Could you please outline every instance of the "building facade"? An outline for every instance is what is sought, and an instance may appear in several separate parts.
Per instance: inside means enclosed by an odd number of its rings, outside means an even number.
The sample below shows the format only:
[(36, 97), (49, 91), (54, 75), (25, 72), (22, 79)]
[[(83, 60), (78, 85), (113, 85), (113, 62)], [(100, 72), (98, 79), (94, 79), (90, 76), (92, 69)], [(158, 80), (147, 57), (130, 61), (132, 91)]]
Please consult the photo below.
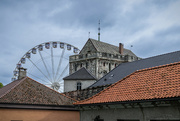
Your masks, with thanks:
[(119, 46), (116, 46), (106, 43), (92, 39), (88, 39), (88, 40), (78, 55), (73, 55), (69, 57), (69, 62), (70, 66), (69, 70), (70, 74), (71, 74), (83, 67), (84, 67), (88, 70), (98, 79), (99, 79), (121, 63), (135, 61), (135, 60), (139, 60), (140, 58), (136, 56), (133, 52), (129, 50), (124, 48), (122, 43), (119, 44)]

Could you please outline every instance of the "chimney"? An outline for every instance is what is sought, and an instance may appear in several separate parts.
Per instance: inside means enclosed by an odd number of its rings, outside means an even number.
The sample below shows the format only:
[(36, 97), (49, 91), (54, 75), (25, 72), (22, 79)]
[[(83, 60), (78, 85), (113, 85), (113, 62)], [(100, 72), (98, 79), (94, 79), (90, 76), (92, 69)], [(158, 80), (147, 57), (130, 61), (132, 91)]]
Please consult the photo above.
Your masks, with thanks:
[(26, 71), (27, 69), (21, 67), (20, 69), (19, 67), (19, 72), (18, 79), (22, 79), (22, 78), (26, 77)]
[(119, 52), (122, 56), (123, 54), (123, 44), (121, 43), (119, 43)]

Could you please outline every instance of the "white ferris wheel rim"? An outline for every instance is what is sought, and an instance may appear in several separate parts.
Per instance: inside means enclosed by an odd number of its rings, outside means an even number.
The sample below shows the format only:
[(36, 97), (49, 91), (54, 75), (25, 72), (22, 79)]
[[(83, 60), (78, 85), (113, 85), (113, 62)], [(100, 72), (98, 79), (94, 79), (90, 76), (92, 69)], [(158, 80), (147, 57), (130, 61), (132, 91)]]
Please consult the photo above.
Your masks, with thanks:
[[(14, 75), (12, 79), (12, 80), (16, 80), (19, 75), (18, 74), (19, 69), (18, 65), (23, 65), (22, 60), (25, 59), (23, 60), (28, 59), (39, 71), (50, 81), (47, 81), (40, 79), (40, 77), (35, 77), (38, 78), (43, 81), (45, 82), (43, 83), (47, 82), (45, 83), (47, 84), (43, 84), (47, 86), (50, 85), (51, 88), (57, 91), (61, 88), (60, 87), (64, 86), (62, 82), (62, 80), (60, 80), (60, 78), (61, 74), (57, 79), (57, 75), (59, 70), (62, 63), (62, 59), (64, 55), (66, 49), (68, 50), (72, 50), (73, 47), (73, 54), (76, 54), (80, 52), (80, 50), (76, 47), (70, 44), (64, 42), (58, 41), (49, 41), (47, 42), (46, 42), (39, 44), (35, 46), (29, 50), (22, 56), (17, 64), (17, 65), (13, 72), (17, 72), (17, 74), (14, 73)], [(35, 63), (30, 59), (31, 56), (28, 58), (27, 55), (28, 54), (30, 53), (31, 54), (29, 55), (34, 54), (33, 52), (35, 52), (36, 55), (36, 52), (34, 50), (38, 51), (41, 58), (42, 62), (45, 67), (47, 72), (49, 73), (45, 63), (44, 60), (44, 59), (41, 54), (41, 51), (44, 51), (45, 47), (47, 50), (46, 45), (48, 42), (49, 44), (49, 48), (47, 49), (51, 49), (51, 55), (52, 67), (54, 66), (53, 57), (54, 59), (53, 54), (53, 48), (57, 48), (58, 43), (59, 44), (61, 49), (62, 49), (63, 49), (61, 55), (61, 57), (59, 61), (58, 68), (56, 71), (56, 75), (55, 76), (53, 75), (54, 78), (53, 81), (50, 79), (48, 78), (52, 78), (50, 76), (50, 74), (46, 75), (41, 72), (41, 69), (39, 69)], [(44, 49), (40, 50), (40, 46), (44, 47)], [(63, 71), (68, 68), (68, 65), (67, 65)], [(27, 73), (32, 76), (34, 76), (28, 72)], [(61, 48), (61, 44), (63, 44), (63, 47)], [(56, 43), (56, 47), (54, 46), (55, 44), (53, 43)], [(62, 90), (59, 91), (62, 92)], [(54, 72), (53, 73), (54, 75)], [(49, 82), (51, 83), (48, 83)]]

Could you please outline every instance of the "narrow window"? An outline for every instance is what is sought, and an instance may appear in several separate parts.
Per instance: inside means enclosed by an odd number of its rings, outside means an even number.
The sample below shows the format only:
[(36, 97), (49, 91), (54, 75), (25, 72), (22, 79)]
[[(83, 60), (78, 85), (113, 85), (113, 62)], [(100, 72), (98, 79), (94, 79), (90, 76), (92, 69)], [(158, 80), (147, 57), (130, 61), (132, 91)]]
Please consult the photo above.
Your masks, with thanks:
[(75, 71), (77, 71), (77, 64), (74, 64)]
[(117, 65), (118, 64), (115, 64), (115, 68)]
[(111, 63), (109, 63), (109, 71), (111, 71)]
[(81, 86), (82, 86), (81, 82), (77, 82), (77, 90), (81, 90)]
[(104, 61), (103, 66), (105, 66), (105, 62)]
[(88, 69), (88, 62), (86, 62), (86, 69)]

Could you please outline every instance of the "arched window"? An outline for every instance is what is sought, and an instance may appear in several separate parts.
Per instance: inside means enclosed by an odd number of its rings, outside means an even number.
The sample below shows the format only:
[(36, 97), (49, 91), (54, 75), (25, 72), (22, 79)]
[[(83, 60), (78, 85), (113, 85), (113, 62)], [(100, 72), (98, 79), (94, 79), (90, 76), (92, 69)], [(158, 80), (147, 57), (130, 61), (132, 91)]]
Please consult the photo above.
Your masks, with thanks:
[(82, 83), (81, 82), (77, 82), (77, 90), (81, 90)]

